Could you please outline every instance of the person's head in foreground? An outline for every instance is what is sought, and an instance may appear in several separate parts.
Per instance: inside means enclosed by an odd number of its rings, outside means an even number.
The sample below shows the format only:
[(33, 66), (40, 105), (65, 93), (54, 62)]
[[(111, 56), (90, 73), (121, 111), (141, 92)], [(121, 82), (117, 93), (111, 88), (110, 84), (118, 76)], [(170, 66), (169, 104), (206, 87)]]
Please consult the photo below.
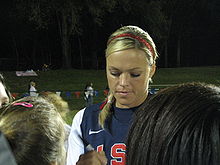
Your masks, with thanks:
[(160, 91), (147, 101), (143, 105), (139, 110), (128, 135), (127, 148), (127, 165), (220, 165), (220, 88), (216, 86), (199, 83), (188, 83), (182, 85), (171, 87)]
[(109, 89), (108, 101), (100, 114), (99, 119), (100, 124), (102, 127), (106, 118), (109, 114), (110, 108), (113, 104), (114, 105), (119, 108), (129, 108), (136, 107), (143, 103), (147, 97), (148, 93), (148, 86), (151, 79), (154, 74), (156, 66), (155, 62), (158, 55), (156, 49), (155, 45), (152, 39), (148, 33), (140, 28), (136, 26), (123, 26), (114, 32), (109, 38), (107, 43), (106, 56), (106, 71)]
[(0, 129), (3, 133), (8, 141), (16, 161), (18, 165), (64, 165), (65, 160), (65, 156), (64, 141), (65, 137), (64, 126), (63, 121), (60, 115), (55, 108), (53, 104), (40, 97), (26, 97), (11, 103), (7, 106), (2, 108), (0, 111)]
[(60, 96), (59, 97), (56, 93), (50, 92), (43, 92), (45, 93), (41, 94), (42, 97), (54, 105), (60, 114), (64, 121), (66, 118), (66, 116), (69, 111), (69, 106), (67, 102)]
[(0, 74), (0, 108), (5, 105), (12, 101), (13, 99), (10, 92), (9, 91), (6, 86), (5, 80), (2, 74)]

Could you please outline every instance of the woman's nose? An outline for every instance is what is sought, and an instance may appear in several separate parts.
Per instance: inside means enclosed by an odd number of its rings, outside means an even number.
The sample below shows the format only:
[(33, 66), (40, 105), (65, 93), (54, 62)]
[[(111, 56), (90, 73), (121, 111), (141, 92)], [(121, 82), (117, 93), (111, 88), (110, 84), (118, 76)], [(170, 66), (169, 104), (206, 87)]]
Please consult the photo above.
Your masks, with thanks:
[(119, 85), (123, 86), (127, 86), (129, 82), (129, 75), (125, 74), (121, 74), (119, 78)]

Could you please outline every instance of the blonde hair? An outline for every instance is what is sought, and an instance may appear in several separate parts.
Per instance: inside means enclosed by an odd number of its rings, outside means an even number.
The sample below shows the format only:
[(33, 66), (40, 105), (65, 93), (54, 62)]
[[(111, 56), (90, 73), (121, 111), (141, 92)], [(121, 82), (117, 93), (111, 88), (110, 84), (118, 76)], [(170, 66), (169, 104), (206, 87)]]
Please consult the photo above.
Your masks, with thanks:
[(9, 105), (5, 107), (0, 110), (0, 129), (4, 134), (9, 143), (16, 160), (19, 165), (35, 165), (39, 164), (43, 165), (47, 165), (53, 162), (64, 163), (65, 159), (64, 141), (65, 137), (64, 123), (60, 115), (57, 111), (53, 104), (50, 103), (46, 100), (40, 97), (26, 97), (9, 104)]
[[(124, 50), (129, 49), (138, 49), (143, 50), (146, 54), (147, 60), (149, 64), (149, 66), (151, 66), (156, 63), (155, 62), (158, 56), (158, 54), (156, 50), (156, 47), (152, 39), (148, 33), (140, 28), (136, 26), (123, 26), (117, 30), (113, 33), (111, 35), (108, 39), (107, 43), (107, 47), (105, 52), (106, 56), (106, 58), (110, 55), (115, 52)], [(110, 89), (108, 96), (107, 97), (107, 101), (99, 115), (99, 123), (102, 128), (104, 128), (104, 124), (107, 117), (111, 114), (110, 110), (112, 105), (115, 101), (114, 95), (113, 94)]]
[(57, 95), (57, 94), (50, 92), (45, 92), (41, 94), (43, 98), (44, 98), (54, 105), (60, 114), (61, 116), (64, 120), (66, 119), (66, 115), (69, 111), (69, 107), (68, 103), (64, 100), (63, 99), (62, 97)]

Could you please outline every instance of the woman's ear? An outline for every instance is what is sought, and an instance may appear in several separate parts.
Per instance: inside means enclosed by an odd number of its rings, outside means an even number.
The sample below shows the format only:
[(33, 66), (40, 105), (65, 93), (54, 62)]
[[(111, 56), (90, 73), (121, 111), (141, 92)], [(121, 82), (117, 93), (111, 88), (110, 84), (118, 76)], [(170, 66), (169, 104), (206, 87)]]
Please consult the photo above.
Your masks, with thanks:
[(152, 64), (149, 77), (152, 78), (156, 70), (156, 65), (154, 64)]

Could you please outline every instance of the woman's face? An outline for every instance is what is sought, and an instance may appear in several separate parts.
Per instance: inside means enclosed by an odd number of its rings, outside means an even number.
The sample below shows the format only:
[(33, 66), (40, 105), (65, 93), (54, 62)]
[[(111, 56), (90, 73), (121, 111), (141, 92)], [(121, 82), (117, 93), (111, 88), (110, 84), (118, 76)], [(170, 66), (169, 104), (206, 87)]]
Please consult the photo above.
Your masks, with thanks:
[(0, 82), (0, 109), (2, 106), (3, 105), (9, 102), (9, 98), (6, 92), (4, 85), (3, 86), (2, 82)]
[(108, 83), (110, 90), (113, 94), (116, 100), (116, 106), (120, 108), (128, 108), (135, 107), (141, 104), (146, 98), (148, 93), (148, 89), (149, 79), (153, 76), (155, 69), (155, 65), (149, 66), (145, 52), (141, 50), (137, 49), (128, 49), (121, 51), (115, 52), (109, 55), (106, 60), (106, 64), (107, 64), (106, 68)]

